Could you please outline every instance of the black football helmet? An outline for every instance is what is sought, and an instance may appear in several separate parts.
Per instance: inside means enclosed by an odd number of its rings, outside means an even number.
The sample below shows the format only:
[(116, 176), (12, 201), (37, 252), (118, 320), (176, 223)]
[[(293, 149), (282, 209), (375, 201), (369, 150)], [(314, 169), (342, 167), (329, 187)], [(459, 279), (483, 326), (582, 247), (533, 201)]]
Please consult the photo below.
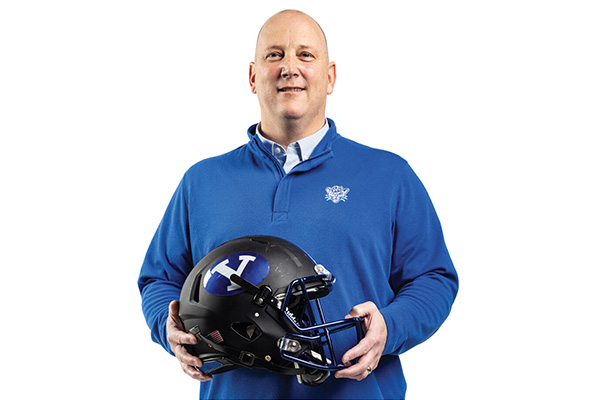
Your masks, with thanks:
[(297, 375), (299, 382), (313, 386), (323, 383), (332, 371), (344, 368), (337, 360), (331, 337), (333, 333), (352, 328), (356, 329), (356, 343), (362, 339), (364, 332), (362, 318), (351, 318), (330, 322), (325, 321), (319, 299), (329, 294), (335, 281), (331, 273), (298, 247), (282, 239), (270, 236), (246, 236), (229, 241), (211, 251), (199, 261), (187, 278), (181, 292), (179, 314), (186, 331), (195, 335), (198, 341), (196, 345), (187, 347), (188, 351), (202, 360), (203, 366), (199, 369), (209, 374), (216, 374), (229, 371), (238, 367), (261, 368), (280, 374)]

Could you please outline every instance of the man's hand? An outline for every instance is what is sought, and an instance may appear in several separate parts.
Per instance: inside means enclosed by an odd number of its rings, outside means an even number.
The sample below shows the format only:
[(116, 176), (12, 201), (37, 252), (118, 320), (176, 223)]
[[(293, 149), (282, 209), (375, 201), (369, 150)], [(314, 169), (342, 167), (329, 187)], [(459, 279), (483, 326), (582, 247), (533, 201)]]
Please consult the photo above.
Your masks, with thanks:
[[(367, 377), (377, 367), (385, 346), (387, 338), (387, 327), (384, 318), (374, 303), (369, 301), (358, 305), (353, 308), (345, 318), (363, 316), (367, 331), (364, 338), (354, 347), (350, 349), (343, 355), (342, 360), (343, 364), (349, 367), (335, 373), (335, 378), (344, 378), (355, 379), (359, 381)], [(352, 366), (350, 360), (357, 358), (360, 357), (359, 361)]]
[(185, 332), (183, 325), (179, 316), (179, 301), (172, 301), (169, 305), (169, 315), (166, 323), (167, 339), (170, 345), (171, 349), (175, 355), (185, 373), (194, 379), (201, 381), (207, 381), (212, 379), (212, 376), (199, 371), (194, 367), (201, 367), (202, 363), (200, 359), (188, 353), (184, 345), (193, 345), (197, 343), (197, 338), (193, 335)]

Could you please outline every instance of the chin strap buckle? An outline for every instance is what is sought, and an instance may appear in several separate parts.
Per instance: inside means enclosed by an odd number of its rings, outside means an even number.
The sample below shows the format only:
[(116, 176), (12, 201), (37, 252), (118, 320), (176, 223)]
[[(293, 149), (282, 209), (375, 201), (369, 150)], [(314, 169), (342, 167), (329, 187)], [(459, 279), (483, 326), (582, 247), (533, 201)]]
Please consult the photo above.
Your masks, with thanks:
[(273, 292), (271, 288), (267, 285), (262, 285), (259, 289), (258, 287), (258, 292), (254, 295), (253, 299), (254, 303), (255, 303), (260, 306), (265, 305), (269, 300), (270, 299)]
[(230, 278), (232, 282), (242, 287), (246, 291), (253, 295), (253, 302), (260, 306), (266, 305), (269, 301), (273, 300), (271, 298), (273, 292), (271, 288), (267, 285), (263, 285), (260, 287), (255, 286), (250, 282), (242, 278), (236, 274), (231, 274)]
[(239, 359), (240, 363), (246, 366), (251, 367), (254, 365), (255, 355), (249, 352), (244, 351), (240, 351)]

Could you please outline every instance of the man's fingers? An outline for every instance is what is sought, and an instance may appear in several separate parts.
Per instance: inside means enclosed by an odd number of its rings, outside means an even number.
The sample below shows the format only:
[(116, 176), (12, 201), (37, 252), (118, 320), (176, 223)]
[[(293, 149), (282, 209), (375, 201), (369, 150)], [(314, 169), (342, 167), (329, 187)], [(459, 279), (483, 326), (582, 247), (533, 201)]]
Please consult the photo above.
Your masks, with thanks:
[(200, 367), (202, 366), (201, 360), (197, 357), (192, 355), (186, 350), (184, 346), (178, 345), (173, 349), (176, 357), (182, 364)]
[(183, 371), (190, 377), (199, 381), (207, 381), (212, 379), (212, 376), (204, 373), (196, 369), (194, 366), (181, 364)]
[(213, 377), (196, 369), (202, 366), (202, 361), (197, 357), (190, 354), (185, 347), (185, 345), (193, 345), (197, 343), (197, 338), (192, 334), (186, 333), (179, 317), (179, 302), (174, 299), (169, 305), (168, 319), (166, 323), (167, 335), (167, 339), (172, 350), (180, 364), (182, 369), (186, 374), (194, 379), (201, 381), (208, 381)]
[[(167, 323), (167, 339), (172, 346), (179, 344), (186, 344), (193, 345), (197, 343), (197, 340), (195, 336), (191, 334), (185, 332), (183, 325), (179, 317), (179, 301), (175, 300), (169, 304), (169, 315)], [(175, 352), (175, 348), (171, 350)]]
[(167, 334), (167, 340), (172, 346), (177, 345), (183, 344), (194, 345), (197, 343), (197, 339), (194, 335), (181, 330), (176, 328), (174, 329), (168, 329)]
[(342, 359), (342, 363), (347, 366), (351, 366), (351, 360), (353, 360), (367, 354), (373, 347), (373, 341), (369, 338), (367, 334), (357, 345), (350, 349), (343, 355)]
[[(342, 358), (342, 362), (348, 367), (335, 373), (335, 378), (346, 378), (360, 380), (365, 379), (377, 366), (381, 356), (380, 347), (371, 337), (364, 337), (357, 345), (346, 352)], [(350, 361), (357, 358), (360, 360), (356, 364), (352, 365)], [(370, 367), (371, 371), (368, 370)]]
[(359, 362), (349, 367), (336, 372), (335, 375), (336, 378), (346, 378), (360, 380), (366, 378), (369, 374), (368, 368), (371, 368), (372, 372), (375, 368), (377, 363), (372, 353), (368, 353), (361, 357)]
[[(346, 378), (360, 380), (364, 379), (377, 367), (384, 348), (387, 337), (387, 328), (384, 320), (376, 305), (369, 301), (364, 303), (357, 305), (351, 309), (345, 318), (358, 317), (364, 317), (364, 322), (367, 329), (364, 337), (359, 341), (357, 345), (348, 350), (342, 357), (342, 363), (347, 367), (335, 373), (335, 378)], [(350, 362), (355, 359), (359, 359), (357, 363), (353, 365)]]
[(183, 344), (194, 345), (198, 342), (195, 336), (191, 334), (187, 333), (183, 331), (173, 331), (168, 333), (168, 337), (167, 338), (170, 343), (177, 344)]

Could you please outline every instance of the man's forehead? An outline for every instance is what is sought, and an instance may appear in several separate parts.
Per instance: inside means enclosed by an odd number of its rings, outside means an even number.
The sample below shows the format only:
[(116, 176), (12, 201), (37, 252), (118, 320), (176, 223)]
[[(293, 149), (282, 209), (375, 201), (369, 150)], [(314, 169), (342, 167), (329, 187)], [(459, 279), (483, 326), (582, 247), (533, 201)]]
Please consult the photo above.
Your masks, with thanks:
[[(264, 50), (279, 49), (283, 49), (289, 46), (289, 45), (290, 44), (281, 42), (283, 43), (277, 44), (275, 41), (274, 43), (266, 46)], [(303, 44), (297, 42), (292, 44), (295, 49), (303, 50), (306, 49), (315, 49), (314, 45), (307, 44)]]
[(289, 10), (278, 13), (266, 21), (261, 29), (257, 38), (256, 51), (263, 51), (275, 47), (282, 48), (292, 45), (298, 48), (309, 48), (316, 49), (324, 47), (326, 53), (327, 49), (326, 39), (324, 33), (318, 23), (308, 15), (298, 11)]
[(319, 46), (312, 44), (291, 40), (293, 41), (277, 41), (265, 42), (261, 47), (257, 46), (257, 51), (267, 51), (277, 49), (285, 49), (292, 48), (296, 50), (311, 50), (319, 52), (323, 46)]

